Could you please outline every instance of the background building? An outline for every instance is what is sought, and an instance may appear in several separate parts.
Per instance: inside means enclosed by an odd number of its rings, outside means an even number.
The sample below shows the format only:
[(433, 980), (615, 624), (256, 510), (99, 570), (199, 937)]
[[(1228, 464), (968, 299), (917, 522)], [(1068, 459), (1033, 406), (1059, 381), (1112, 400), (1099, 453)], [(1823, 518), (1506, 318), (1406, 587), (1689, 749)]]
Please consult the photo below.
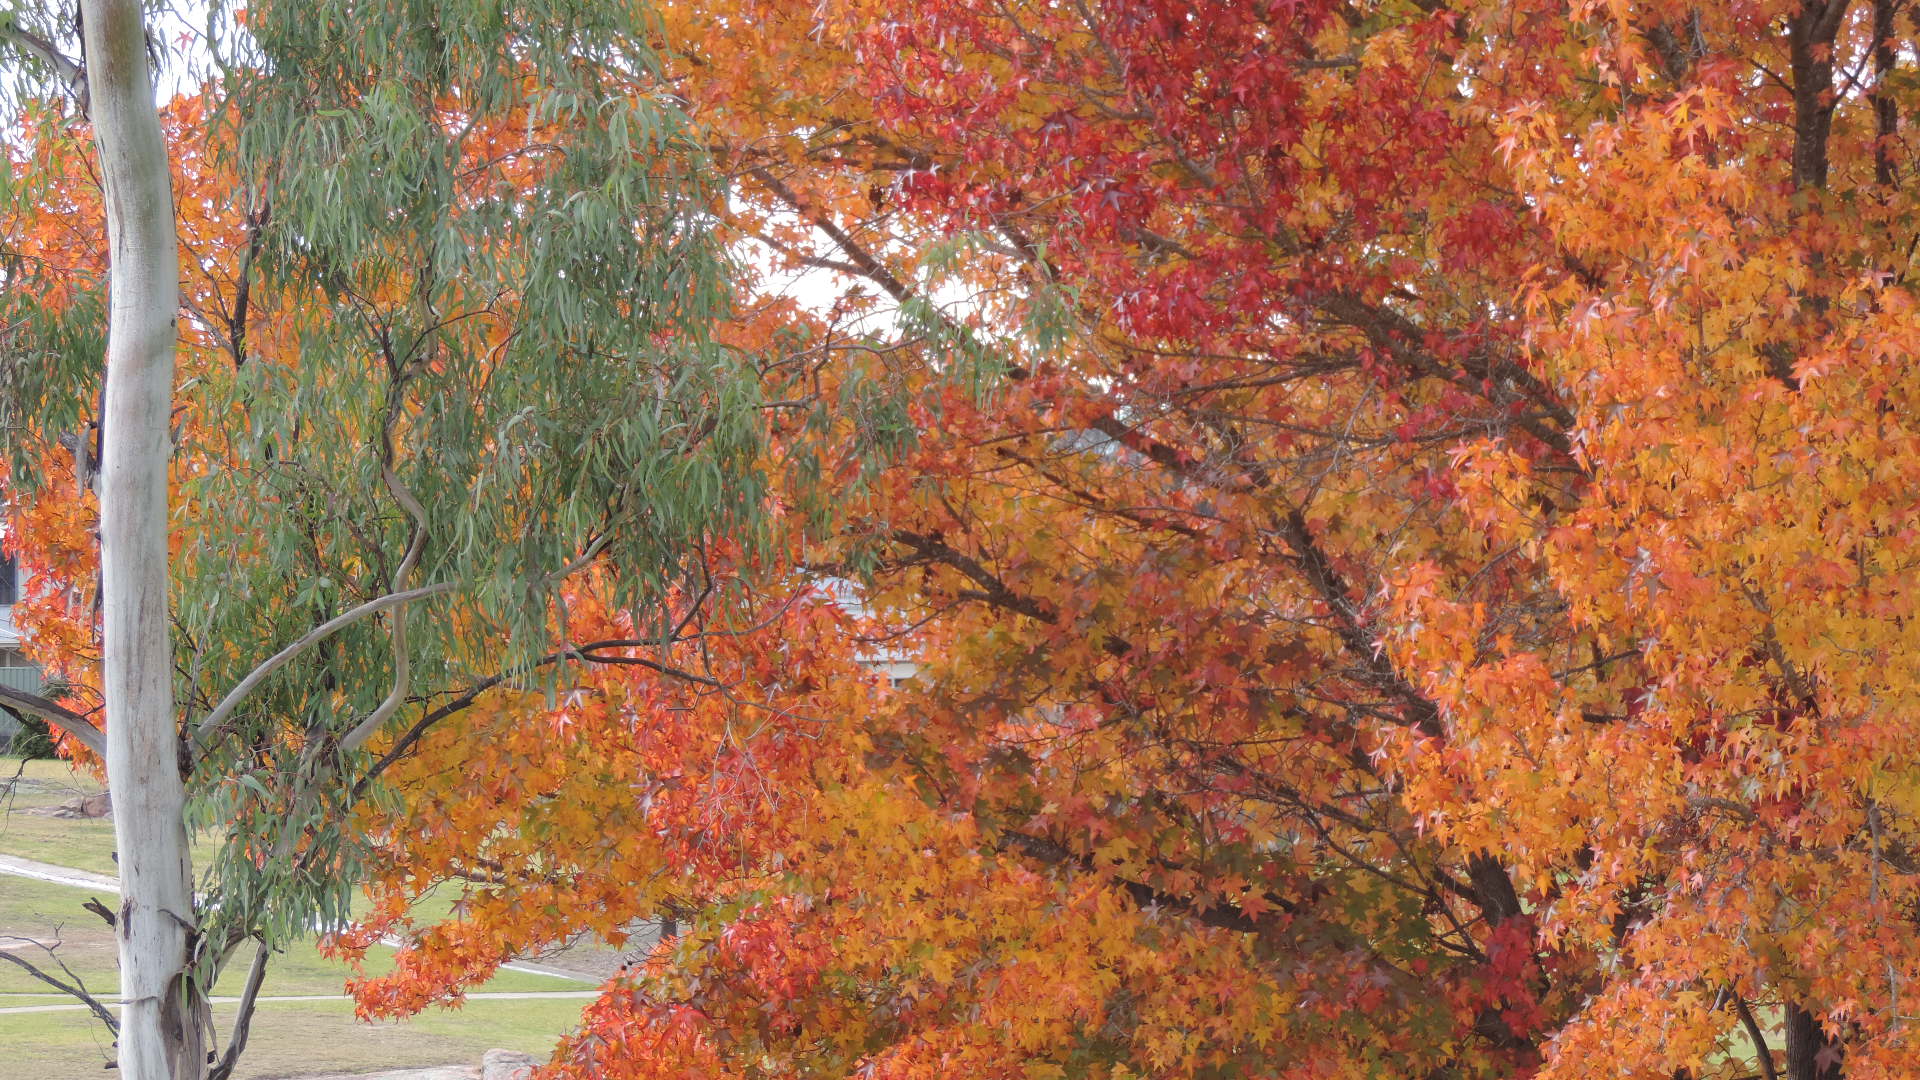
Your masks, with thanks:
[[(13, 617), (13, 607), (19, 596), (19, 575), (16, 561), (10, 557), (0, 557), (0, 685), (36, 694), (42, 692), (41, 670), (21, 652), (19, 632)], [(0, 749), (11, 749), (12, 742), (20, 730), (20, 722), (12, 716), (0, 712)]]

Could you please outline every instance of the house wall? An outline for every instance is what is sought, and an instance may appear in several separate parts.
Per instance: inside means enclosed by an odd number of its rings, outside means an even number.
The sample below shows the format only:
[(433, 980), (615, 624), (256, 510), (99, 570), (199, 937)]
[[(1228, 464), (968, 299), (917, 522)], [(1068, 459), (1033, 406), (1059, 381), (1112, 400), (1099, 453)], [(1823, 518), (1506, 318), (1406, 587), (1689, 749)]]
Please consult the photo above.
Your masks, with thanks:
[[(20, 649), (20, 636), (13, 619), (13, 604), (18, 597), (17, 566), (11, 558), (0, 558), (0, 686), (37, 694), (42, 691), (43, 681), (39, 668), (28, 659)], [(11, 716), (0, 712), (0, 748), (10, 747), (13, 738), (20, 728), (19, 722)]]

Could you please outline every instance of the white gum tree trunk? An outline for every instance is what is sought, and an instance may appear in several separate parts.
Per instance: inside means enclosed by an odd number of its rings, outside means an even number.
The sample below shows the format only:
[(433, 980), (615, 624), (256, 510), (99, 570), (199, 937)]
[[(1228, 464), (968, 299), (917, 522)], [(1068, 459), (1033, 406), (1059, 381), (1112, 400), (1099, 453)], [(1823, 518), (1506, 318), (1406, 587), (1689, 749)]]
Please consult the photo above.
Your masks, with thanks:
[(200, 996), (185, 976), (194, 922), (179, 749), (173, 712), (167, 588), (168, 467), (178, 265), (168, 160), (154, 99), (139, 0), (83, 0), (89, 106), (106, 190), (111, 288), (102, 463), (101, 516), (107, 759), (123, 898), (117, 926), (123, 1004), (118, 1074), (126, 1080), (198, 1080), (206, 1072)]

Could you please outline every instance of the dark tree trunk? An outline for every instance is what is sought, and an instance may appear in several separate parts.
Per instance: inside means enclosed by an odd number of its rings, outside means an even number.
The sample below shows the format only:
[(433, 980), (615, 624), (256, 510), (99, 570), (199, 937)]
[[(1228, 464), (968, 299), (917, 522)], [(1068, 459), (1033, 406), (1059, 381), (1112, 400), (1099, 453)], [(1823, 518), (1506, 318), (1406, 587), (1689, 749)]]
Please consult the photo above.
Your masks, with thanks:
[(1843, 1080), (1842, 1047), (1837, 1041), (1829, 1039), (1817, 1018), (1810, 1012), (1796, 1004), (1789, 1004), (1786, 1010), (1786, 1073), (1788, 1080)]
[(1828, 148), (1834, 105), (1834, 61), (1832, 49), (1849, 0), (1805, 0), (1800, 11), (1792, 18), (1789, 28), (1789, 49), (1795, 113), (1795, 138), (1792, 162), (1792, 179), (1795, 189), (1824, 189), (1828, 178)]

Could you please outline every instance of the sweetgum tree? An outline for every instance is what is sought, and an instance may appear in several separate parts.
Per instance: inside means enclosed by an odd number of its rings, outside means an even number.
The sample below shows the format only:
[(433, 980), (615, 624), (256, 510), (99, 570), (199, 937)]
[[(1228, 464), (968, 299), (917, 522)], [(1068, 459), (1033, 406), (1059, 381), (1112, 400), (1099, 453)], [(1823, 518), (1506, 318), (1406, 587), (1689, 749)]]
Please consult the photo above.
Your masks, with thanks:
[[(1579, 4), (977, 4), (956, 0), (900, 15), (877, 4), (755, 5), (751, 18), (673, 4), (676, 86), (739, 179), (732, 221), (795, 262), (835, 270), (903, 311), (899, 338), (847, 339), (830, 320), (797, 329), (792, 355), (832, 359), (819, 378), (881, 370), (911, 388), (917, 444), (853, 503), (838, 544), (799, 552), (797, 573), (865, 573), (879, 621), (845, 650), (913, 649), (923, 670), (901, 689), (803, 729), (694, 727), (670, 766), (647, 766), (617, 830), (680, 851), (592, 908), (596, 921), (674, 906), (691, 932), (610, 989), (555, 1064), (562, 1075), (1910, 1076), (1916, 730), (1911, 717), (1908, 387), (1912, 21), (1897, 3)], [(543, 895), (562, 828), (534, 856), (495, 860), (468, 919), (425, 930), (399, 974), (364, 987), (369, 1008), (409, 1008), (590, 919), (516, 915), (516, 897)], [(760, 762), (766, 823), (688, 819), (644, 792), (701, 790), (693, 762)], [(512, 836), (545, 807), (505, 804), (485, 785), (434, 787), (423, 759), (411, 803)], [(458, 864), (449, 829), (385, 868), (387, 909)], [(956, 357), (983, 363), (981, 395), (953, 391)], [(941, 315), (932, 299), (955, 284), (972, 291), (966, 314)], [(594, 755), (590, 725), (544, 753)]]

